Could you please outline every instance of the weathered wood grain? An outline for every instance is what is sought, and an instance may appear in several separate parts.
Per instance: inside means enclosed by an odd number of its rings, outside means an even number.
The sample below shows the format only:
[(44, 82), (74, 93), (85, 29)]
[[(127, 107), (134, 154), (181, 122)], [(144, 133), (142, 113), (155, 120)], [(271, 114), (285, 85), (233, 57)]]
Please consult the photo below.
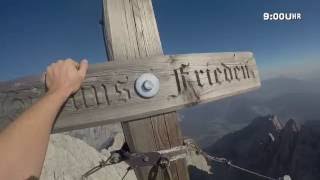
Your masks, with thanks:
[[(117, 61), (104, 64), (94, 65), (90, 65), (88, 73), (85, 80), (82, 85), (81, 90), (69, 98), (62, 110), (54, 127), (54, 131), (63, 131), (77, 128), (95, 126), (100, 124), (131, 120), (145, 117), (161, 113), (173, 111), (185, 107), (207, 102), (252, 90), (260, 86), (260, 81), (255, 61), (251, 53), (220, 53), (196, 54), (169, 56), (163, 56), (134, 61)], [(44, 91), (44, 86), (39, 77), (38, 80), (20, 81), (8, 83), (0, 87), (0, 120), (13, 119), (26, 108), (43, 95)], [(141, 97), (135, 92), (134, 85), (136, 80), (142, 73), (152, 73), (158, 77), (160, 81), (160, 91), (154, 98), (146, 99)]]
[(104, 25), (107, 43), (108, 56), (110, 61), (117, 60), (130, 60), (128, 61), (134, 60), (138, 58), (161, 55), (163, 54), (161, 43), (153, 11), (152, 4), (150, 0), (104, 0)]
[[(109, 53), (109, 60), (115, 60), (120, 59), (127, 60), (131, 59), (161, 55), (163, 54), (159, 34), (156, 23), (151, 0), (125, 0), (121, 1), (115, 0), (104, 0), (104, 16), (105, 24), (104, 28), (108, 41), (107, 49)], [(163, 148), (170, 148), (170, 144), (163, 142), (167, 139), (167, 128), (163, 114), (153, 116), (152, 118), (149, 117), (133, 121), (121, 122), (123, 129), (127, 144), (128, 144), (131, 152), (145, 152), (156, 151)], [(148, 167), (143, 167), (141, 168), (136, 168), (135, 172), (137, 179), (142, 180), (150, 179), (149, 176), (154, 168)], [(169, 180), (160, 171), (153, 180)], [(180, 170), (185, 169), (180, 173), (188, 174), (186, 163), (182, 165), (180, 162)], [(187, 180), (190, 178), (176, 178), (172, 180)], [(183, 144), (172, 144), (172, 146), (179, 146)], [(178, 174), (180, 172), (172, 171), (172, 173)], [(177, 121), (177, 119), (172, 118), (171, 121)], [(174, 166), (176, 162), (171, 162), (172, 166)], [(176, 112), (170, 112), (170, 114), (176, 114)]]

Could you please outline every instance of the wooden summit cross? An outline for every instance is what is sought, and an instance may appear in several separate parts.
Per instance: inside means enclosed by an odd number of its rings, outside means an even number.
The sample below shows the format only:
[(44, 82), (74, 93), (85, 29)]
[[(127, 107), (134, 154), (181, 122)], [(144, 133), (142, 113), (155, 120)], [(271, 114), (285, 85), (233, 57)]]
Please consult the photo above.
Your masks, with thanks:
[[(110, 123), (121, 122), (127, 143), (132, 152), (146, 152), (167, 149), (182, 145), (182, 138), (175, 110), (201, 103), (207, 102), (242, 93), (258, 88), (260, 84), (260, 80), (253, 54), (249, 52), (213, 53), (164, 56), (162, 49), (151, 0), (104, 0), (104, 30), (109, 58), (110, 62), (104, 64), (90, 65), (86, 78), (78, 92), (69, 98), (58, 117), (52, 132), (58, 132), (101, 125)], [(6, 82), (0, 84), (0, 130), (2, 128), (44, 94), (45, 90), (39, 76)], [(174, 180), (185, 180), (189, 179), (185, 160), (179, 160), (172, 163), (170, 167)], [(147, 180), (150, 169), (146, 167), (134, 170), (139, 180)], [(156, 79), (158, 79), (159, 90), (151, 97), (144, 97), (139, 92), (139, 87), (148, 94), (156, 88), (157, 84)], [(157, 78), (152, 80), (145, 79), (136, 87), (139, 79), (145, 73), (153, 75)], [(167, 177), (160, 173), (156, 180), (167, 180)]]

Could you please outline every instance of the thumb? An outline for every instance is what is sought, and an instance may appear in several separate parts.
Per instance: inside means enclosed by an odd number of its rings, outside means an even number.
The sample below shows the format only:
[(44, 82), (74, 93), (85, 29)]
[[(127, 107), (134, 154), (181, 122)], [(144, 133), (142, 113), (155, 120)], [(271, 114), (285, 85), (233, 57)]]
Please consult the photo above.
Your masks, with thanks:
[(86, 75), (88, 68), (88, 60), (85, 59), (81, 61), (80, 64), (79, 71), (80, 75), (84, 78)]

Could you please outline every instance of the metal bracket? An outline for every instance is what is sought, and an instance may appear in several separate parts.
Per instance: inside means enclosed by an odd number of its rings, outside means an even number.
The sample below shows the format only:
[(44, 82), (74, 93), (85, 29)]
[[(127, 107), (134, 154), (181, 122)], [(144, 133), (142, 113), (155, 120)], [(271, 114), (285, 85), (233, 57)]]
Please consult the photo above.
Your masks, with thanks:
[(188, 146), (179, 146), (169, 149), (154, 152), (138, 153), (130, 153), (126, 145), (125, 145), (119, 150), (113, 151), (108, 159), (104, 161), (102, 161), (96, 166), (91, 169), (85, 173), (82, 177), (84, 179), (86, 178), (100, 169), (104, 167), (122, 162), (126, 162), (129, 166), (126, 173), (124, 177), (125, 177), (130, 170), (133, 169), (140, 167), (152, 166), (153, 167), (160, 167), (165, 170), (167, 174), (170, 178), (168, 179), (172, 179), (172, 176), (169, 168), (170, 166), (170, 162), (173, 161), (183, 158), (185, 158), (188, 150)]
[(135, 153), (131, 154), (129, 158), (124, 162), (126, 162), (128, 163), (130, 167), (135, 168), (139, 167), (152, 166), (157, 165), (159, 161), (161, 158), (161, 154), (157, 152), (149, 152), (145, 153)]

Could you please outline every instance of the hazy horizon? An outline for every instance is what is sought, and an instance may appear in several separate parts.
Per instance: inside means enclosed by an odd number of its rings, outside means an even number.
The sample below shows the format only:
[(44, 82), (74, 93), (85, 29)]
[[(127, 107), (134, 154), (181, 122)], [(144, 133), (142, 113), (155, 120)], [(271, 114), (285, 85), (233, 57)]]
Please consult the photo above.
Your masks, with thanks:
[[(188, 0), (172, 0), (152, 1), (165, 54), (243, 51), (253, 51), (263, 79), (270, 78), (270, 74), (292, 74), (290, 69), (295, 69), (294, 64), (307, 62), (311, 68), (319, 61), (320, 23), (317, 23), (320, 15), (320, 2), (316, 0), (299, 1), (295, 0), (270, 0), (263, 2), (256, 0), (239, 1), (223, 0), (210, 1), (206, 0), (200, 2)], [(41, 74), (49, 64), (59, 59), (72, 57), (77, 60), (85, 57), (92, 63), (98, 63), (105, 62), (106, 57), (101, 28), (99, 22), (102, 12), (102, 0), (91, 1), (79, 0), (64, 1), (60, 0), (52, 1), (43, 1), (37, 0), (20, 2), (4, 0), (0, 9), (0, 20), (1, 24), (0, 35), (0, 81), (11, 79), (32, 74)], [(302, 20), (292, 21), (263, 21), (263, 12), (296, 12), (302, 14)]]

